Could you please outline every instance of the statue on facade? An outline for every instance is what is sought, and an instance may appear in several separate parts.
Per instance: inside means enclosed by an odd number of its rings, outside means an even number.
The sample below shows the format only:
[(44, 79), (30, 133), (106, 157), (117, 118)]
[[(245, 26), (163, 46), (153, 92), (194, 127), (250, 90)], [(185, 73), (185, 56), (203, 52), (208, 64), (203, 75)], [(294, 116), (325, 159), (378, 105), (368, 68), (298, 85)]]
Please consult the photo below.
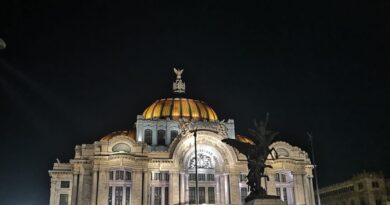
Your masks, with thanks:
[(182, 74), (184, 71), (184, 69), (180, 69), (174, 68), (174, 72), (176, 75), (176, 80), (173, 84), (173, 92), (177, 94), (184, 94), (185, 92), (185, 84), (182, 80)]
[(276, 198), (276, 196), (271, 196), (267, 195), (266, 190), (261, 187), (261, 179), (264, 178), (269, 180), (268, 176), (264, 174), (265, 167), (272, 168), (272, 166), (264, 164), (268, 156), (271, 156), (272, 159), (278, 158), (276, 150), (273, 148), (270, 149), (269, 146), (272, 143), (273, 137), (279, 133), (277, 132), (266, 129), (269, 119), (269, 114), (267, 113), (265, 121), (260, 121), (259, 123), (255, 121), (254, 125), (254, 129), (249, 129), (250, 137), (244, 137), (240, 136), (240, 138), (247, 138), (243, 140), (231, 139), (223, 139), (222, 141), (231, 146), (235, 148), (241, 153), (247, 157), (248, 165), (247, 185), (250, 187), (250, 194), (245, 198), (246, 203), (255, 199)]

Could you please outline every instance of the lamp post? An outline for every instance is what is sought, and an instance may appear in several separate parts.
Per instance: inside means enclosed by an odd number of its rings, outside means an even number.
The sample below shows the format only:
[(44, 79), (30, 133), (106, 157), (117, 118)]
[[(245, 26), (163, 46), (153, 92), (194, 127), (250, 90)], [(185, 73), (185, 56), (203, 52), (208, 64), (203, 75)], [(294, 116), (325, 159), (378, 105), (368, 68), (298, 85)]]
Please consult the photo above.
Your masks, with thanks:
[(199, 203), (198, 186), (198, 168), (197, 164), (198, 160), (197, 159), (197, 139), (196, 141), (197, 136), (197, 132), (200, 131), (207, 131), (215, 133), (219, 133), (217, 131), (208, 129), (195, 129), (188, 132), (193, 133), (194, 133), (194, 139), (195, 157), (195, 189), (195, 194), (196, 204), (198, 205)]

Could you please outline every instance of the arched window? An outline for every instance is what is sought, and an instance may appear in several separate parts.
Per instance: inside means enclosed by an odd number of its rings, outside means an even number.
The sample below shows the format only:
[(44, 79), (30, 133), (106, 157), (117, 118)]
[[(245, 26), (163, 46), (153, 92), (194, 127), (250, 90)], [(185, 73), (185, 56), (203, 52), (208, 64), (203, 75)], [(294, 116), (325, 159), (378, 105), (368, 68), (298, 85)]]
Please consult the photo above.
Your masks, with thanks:
[(157, 144), (160, 145), (165, 145), (165, 130), (158, 130), (157, 135)]
[(144, 142), (149, 145), (153, 144), (152, 143), (152, 130), (150, 129), (146, 129), (144, 132)]
[(178, 131), (176, 130), (171, 130), (170, 134), (171, 140), (172, 143), (174, 140), (178, 135)]

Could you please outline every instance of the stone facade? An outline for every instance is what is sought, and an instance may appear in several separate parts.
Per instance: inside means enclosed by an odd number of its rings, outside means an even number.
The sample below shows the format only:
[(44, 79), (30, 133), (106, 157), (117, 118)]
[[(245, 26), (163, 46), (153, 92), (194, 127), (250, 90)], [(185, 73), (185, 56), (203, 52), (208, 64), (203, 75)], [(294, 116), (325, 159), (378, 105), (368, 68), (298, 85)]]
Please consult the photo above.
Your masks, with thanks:
[(370, 173), (364, 172), (354, 176), (349, 180), (322, 188), (320, 190), (321, 205), (383, 205), (390, 204), (388, 200), (388, 195), (386, 183), (389, 181), (385, 179), (382, 173)]
[[(124, 205), (177, 204), (187, 204), (194, 203), (195, 184), (194, 163), (194, 135), (188, 131), (200, 127), (209, 129), (211, 131), (198, 131), (197, 136), (199, 199), (204, 204), (243, 204), (242, 200), (248, 193), (245, 176), (248, 172), (245, 157), (229, 146), (220, 141), (226, 137), (234, 138), (234, 121), (221, 122), (193, 121), (182, 119), (177, 121), (168, 119), (144, 119), (143, 116), (138, 116), (135, 130), (112, 133), (91, 144), (76, 145), (75, 150), (75, 157), (67, 163), (56, 162), (49, 172), (51, 178), (50, 205), (95, 205), (120, 204)], [(279, 154), (279, 159), (267, 161), (274, 169), (265, 169), (271, 180), (262, 183), (270, 195), (279, 195), (287, 204), (314, 205), (312, 165), (306, 152), (285, 142), (275, 142), (271, 146), (275, 148)], [(159, 144), (158, 140), (159, 130), (164, 130), (164, 141)], [(150, 145), (144, 142), (145, 134), (151, 135), (152, 139)]]

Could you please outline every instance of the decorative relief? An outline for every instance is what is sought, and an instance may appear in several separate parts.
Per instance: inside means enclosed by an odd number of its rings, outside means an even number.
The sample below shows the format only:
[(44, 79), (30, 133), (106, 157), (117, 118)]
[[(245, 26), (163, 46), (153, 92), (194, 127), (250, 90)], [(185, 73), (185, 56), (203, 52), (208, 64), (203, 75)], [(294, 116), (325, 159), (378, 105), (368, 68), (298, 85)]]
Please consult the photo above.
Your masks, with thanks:
[[(203, 154), (202, 153), (198, 153), (200, 154), (197, 154), (197, 168), (208, 169), (213, 169), (214, 167), (213, 168), (211, 157)], [(189, 162), (189, 169), (194, 169), (195, 167), (195, 157), (193, 157)]]
[(116, 145), (112, 147), (112, 151), (115, 152), (124, 152), (129, 153), (131, 150), (130, 146), (124, 143), (120, 143), (116, 144)]

